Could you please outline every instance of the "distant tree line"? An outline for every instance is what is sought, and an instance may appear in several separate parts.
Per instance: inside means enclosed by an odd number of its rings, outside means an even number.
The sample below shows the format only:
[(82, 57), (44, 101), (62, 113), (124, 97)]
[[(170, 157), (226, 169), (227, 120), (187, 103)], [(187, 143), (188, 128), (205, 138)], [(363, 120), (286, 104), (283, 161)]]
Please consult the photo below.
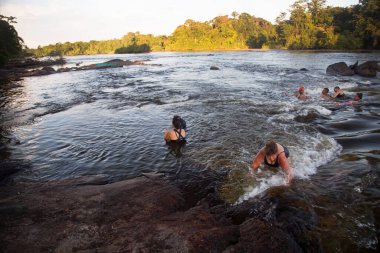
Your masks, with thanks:
[[(138, 53), (154, 51), (195, 51), (218, 50), (249, 49), (340, 49), (344, 50), (363, 49), (380, 49), (380, 0), (360, 0), (359, 4), (348, 7), (336, 7), (326, 6), (326, 0), (297, 0), (290, 6), (289, 13), (281, 13), (277, 19), (274, 25), (264, 19), (253, 16), (247, 13), (240, 13), (234, 12), (229, 16), (219, 16), (210, 21), (200, 22), (189, 19), (182, 25), (178, 26), (170, 36), (162, 36), (144, 35), (137, 32), (127, 34), (120, 39), (101, 41), (59, 43), (27, 50), (37, 56), (77, 55), (123, 53)], [(12, 26), (8, 23), (11, 27), (13, 49), (7, 49), (0, 43), (0, 56), (19, 52), (21, 40)], [(5, 25), (3, 17), (0, 23), (0, 28)]]

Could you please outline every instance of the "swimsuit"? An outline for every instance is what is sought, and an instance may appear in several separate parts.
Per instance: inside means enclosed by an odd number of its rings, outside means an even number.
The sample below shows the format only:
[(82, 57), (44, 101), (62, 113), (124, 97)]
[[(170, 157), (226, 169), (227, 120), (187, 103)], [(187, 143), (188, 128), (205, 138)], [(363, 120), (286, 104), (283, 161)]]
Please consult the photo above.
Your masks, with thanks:
[(177, 130), (178, 129), (174, 129), (174, 131), (177, 137), (177, 140), (171, 140), (166, 142), (169, 143), (182, 143), (186, 142), (185, 136), (184, 138), (181, 134), (181, 130), (183, 129)]
[(265, 155), (264, 162), (265, 164), (271, 167), (279, 167), (280, 165), (278, 161), (278, 156), (282, 153), (284, 152), (287, 159), (289, 156), (289, 150), (286, 148), (288, 147), (282, 146), (284, 150), (284, 151), (281, 152), (277, 155), (276, 160), (274, 164), (270, 164), (267, 160)]

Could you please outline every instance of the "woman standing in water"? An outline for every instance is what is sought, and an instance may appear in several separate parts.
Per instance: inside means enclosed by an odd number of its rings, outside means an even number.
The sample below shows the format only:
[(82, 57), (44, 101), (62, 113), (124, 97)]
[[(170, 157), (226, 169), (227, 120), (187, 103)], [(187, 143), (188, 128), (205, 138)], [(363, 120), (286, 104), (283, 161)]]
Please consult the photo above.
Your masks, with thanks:
[(186, 130), (185, 132), (186, 126), (186, 122), (179, 116), (174, 116), (172, 120), (172, 124), (173, 128), (172, 130), (166, 129), (165, 130), (164, 139), (167, 143), (180, 142), (186, 142)]
[(263, 162), (268, 166), (273, 167), (281, 167), (287, 175), (287, 181), (290, 182), (293, 176), (292, 170), (290, 166), (288, 158), (289, 156), (289, 151), (286, 147), (279, 144), (271, 140), (264, 147), (260, 149), (251, 165), (251, 170), (256, 171)]

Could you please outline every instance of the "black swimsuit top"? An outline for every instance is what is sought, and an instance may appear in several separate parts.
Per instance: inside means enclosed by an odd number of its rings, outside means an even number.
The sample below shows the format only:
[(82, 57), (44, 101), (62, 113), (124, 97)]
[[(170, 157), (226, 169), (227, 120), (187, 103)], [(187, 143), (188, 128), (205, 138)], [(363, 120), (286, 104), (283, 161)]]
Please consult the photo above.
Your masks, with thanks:
[(281, 152), (277, 155), (276, 160), (274, 164), (270, 164), (267, 160), (265, 155), (264, 162), (265, 164), (271, 167), (279, 167), (280, 165), (278, 161), (278, 157), (281, 153), (285, 153), (286, 158), (290, 157), (289, 156), (289, 150), (286, 148), (288, 147), (282, 146), (284, 150), (284, 151)]
[(174, 129), (174, 131), (177, 137), (177, 140), (171, 140), (166, 142), (171, 143), (181, 143), (186, 142), (186, 138), (181, 135), (181, 130), (183, 129), (176, 130), (178, 129)]

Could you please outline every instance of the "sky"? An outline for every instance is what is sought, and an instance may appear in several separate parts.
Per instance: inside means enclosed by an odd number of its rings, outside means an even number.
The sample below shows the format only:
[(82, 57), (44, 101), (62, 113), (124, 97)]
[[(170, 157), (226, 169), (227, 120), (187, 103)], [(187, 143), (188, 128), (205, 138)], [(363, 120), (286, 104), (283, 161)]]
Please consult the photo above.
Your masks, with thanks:
[[(282, 12), (287, 12), (289, 8), (296, 0), (177, 0), (69, 0), (0, 0), (0, 15), (17, 17), (14, 25), (19, 35), (30, 49), (50, 44), (81, 41), (118, 39), (129, 32), (140, 32), (141, 34), (168, 35), (172, 34), (177, 27), (189, 19), (201, 22), (209, 21), (218, 16), (229, 15), (235, 11), (239, 13), (245, 12), (256, 17), (260, 17), (274, 23), (277, 16)], [(359, 0), (327, 0), (326, 4), (332, 6), (346, 7), (351, 5), (358, 4)]]

